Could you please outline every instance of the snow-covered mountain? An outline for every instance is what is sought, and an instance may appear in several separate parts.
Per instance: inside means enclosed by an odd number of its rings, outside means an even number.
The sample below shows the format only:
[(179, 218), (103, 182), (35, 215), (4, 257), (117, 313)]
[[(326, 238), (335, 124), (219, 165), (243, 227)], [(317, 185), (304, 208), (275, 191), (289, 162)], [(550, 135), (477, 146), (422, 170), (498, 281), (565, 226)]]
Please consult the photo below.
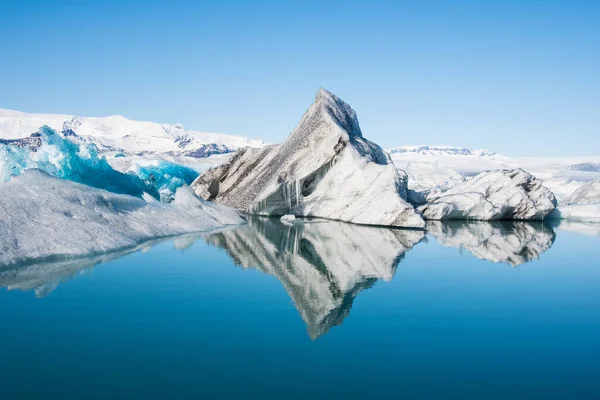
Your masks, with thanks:
[(477, 149), (463, 148), (448, 146), (439, 146), (422, 145), (418, 146), (402, 146), (386, 150), (392, 155), (408, 153), (424, 155), (450, 155), (473, 156), (481, 157), (492, 156), (496, 154), (483, 149)]
[(35, 114), (3, 109), (0, 109), (0, 142), (35, 147), (36, 139), (31, 137), (41, 126), (46, 125), (75, 141), (90, 142), (96, 144), (101, 152), (112, 151), (122, 152), (130, 155), (149, 154), (157, 154), (171, 156), (187, 156), (201, 158), (216, 154), (229, 153), (243, 147), (263, 147), (266, 143), (262, 141), (239, 136), (215, 133), (209, 133), (187, 130), (180, 124), (173, 125), (131, 120), (119, 115), (104, 117), (83, 117), (55, 114)]

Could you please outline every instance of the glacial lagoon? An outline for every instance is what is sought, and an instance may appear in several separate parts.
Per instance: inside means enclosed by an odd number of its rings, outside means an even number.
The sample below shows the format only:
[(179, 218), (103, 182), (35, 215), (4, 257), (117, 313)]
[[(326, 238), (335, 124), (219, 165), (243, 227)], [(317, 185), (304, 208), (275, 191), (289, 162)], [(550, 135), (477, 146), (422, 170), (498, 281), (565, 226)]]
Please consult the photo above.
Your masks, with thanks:
[(600, 398), (600, 226), (572, 223), (558, 225), (518, 222), (428, 223), (427, 231), (390, 229), (316, 220), (285, 224), (275, 219), (250, 219), (246, 225), (202, 235), (190, 235), (144, 244), (131, 250), (80, 259), (0, 268), (0, 341), (2, 398), (90, 399), (239, 398)]

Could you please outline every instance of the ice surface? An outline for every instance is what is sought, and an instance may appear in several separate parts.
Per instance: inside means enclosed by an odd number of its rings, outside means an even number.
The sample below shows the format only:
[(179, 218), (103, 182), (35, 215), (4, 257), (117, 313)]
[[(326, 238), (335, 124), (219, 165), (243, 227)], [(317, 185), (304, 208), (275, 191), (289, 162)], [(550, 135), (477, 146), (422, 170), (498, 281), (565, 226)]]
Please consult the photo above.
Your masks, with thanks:
[(427, 195), (427, 203), (419, 208), (426, 219), (435, 220), (450, 219), (491, 220), (509, 219), (518, 220), (542, 220), (556, 208), (556, 200), (552, 192), (543, 186), (541, 181), (521, 169), (506, 171), (491, 171), (482, 173), (454, 186), (450, 189), (445, 191), (440, 190), (434, 191)]
[(565, 219), (573, 221), (600, 223), (600, 181), (592, 181), (583, 184), (569, 196), (564, 199), (562, 204), (550, 215), (550, 218), (557, 219)]
[(126, 171), (121, 172), (114, 169), (103, 156), (99, 156), (97, 148), (94, 144), (76, 144), (69, 139), (61, 136), (49, 127), (42, 127), (39, 132), (40, 145), (33, 150), (26, 147), (19, 147), (12, 145), (0, 144), (0, 177), (2, 182), (7, 181), (10, 176), (18, 175), (29, 169), (37, 168), (57, 177), (82, 183), (90, 186), (107, 190), (116, 193), (127, 194), (140, 197), (145, 193), (167, 202), (172, 200), (177, 188), (185, 184), (189, 184), (199, 175), (194, 169), (163, 160), (143, 165), (140, 163), (133, 165)]
[(113, 193), (74, 182), (53, 177), (34, 168), (0, 185), (0, 265), (5, 265), (51, 258), (70, 258), (116, 250), (133, 246), (150, 239), (187, 233), (205, 231), (244, 222), (238, 213), (224, 206), (208, 203), (198, 198), (188, 186), (178, 188), (172, 203), (168, 204), (153, 201), (149, 203), (142, 199), (127, 195)]
[(600, 223), (600, 203), (595, 204), (583, 204), (561, 205), (552, 213), (549, 216), (550, 219), (564, 219), (572, 221)]
[(205, 236), (209, 243), (227, 250), (236, 263), (245, 268), (256, 268), (279, 279), (289, 294), (308, 328), (309, 335), (314, 339), (328, 332), (331, 327), (341, 324), (350, 311), (354, 299), (360, 291), (370, 287), (379, 279), (390, 281), (394, 275), (397, 265), (403, 258), (405, 253), (424, 237), (424, 231), (381, 228), (355, 225), (332, 221), (316, 221), (290, 225), (282, 224), (279, 220), (253, 217), (247, 225)]
[(287, 214), (282, 216), (281, 216), (280, 220), (283, 222), (292, 222), (296, 220), (296, 219), (295, 215)]
[(424, 227), (424, 221), (407, 201), (406, 175), (396, 170), (389, 157), (381, 148), (363, 137), (356, 114), (349, 105), (322, 88), (317, 94), (315, 102), (304, 115), (301, 121), (284, 143), (256, 149), (245, 148), (237, 152), (228, 163), (208, 171), (199, 177), (192, 186), (201, 197), (256, 214), (278, 216), (288, 214), (326, 218), (361, 224), (386, 225), (405, 227)]
[(174, 197), (177, 188), (182, 186), (191, 184), (198, 175), (196, 171), (188, 167), (165, 161), (160, 161), (153, 164), (143, 165), (137, 164), (131, 167), (128, 173), (133, 173), (145, 183), (155, 188), (160, 195), (160, 200), (164, 202), (170, 202)]
[(436, 188), (441, 188), (450, 187), (464, 181), (465, 179), (462, 175), (450, 168), (437, 161), (428, 163), (426, 162), (409, 162), (405, 171), (408, 176), (408, 185), (410, 189), (421, 191), (427, 191)]
[(569, 196), (564, 200), (564, 204), (568, 205), (579, 204), (600, 204), (600, 181), (592, 181), (584, 184), (576, 190)]

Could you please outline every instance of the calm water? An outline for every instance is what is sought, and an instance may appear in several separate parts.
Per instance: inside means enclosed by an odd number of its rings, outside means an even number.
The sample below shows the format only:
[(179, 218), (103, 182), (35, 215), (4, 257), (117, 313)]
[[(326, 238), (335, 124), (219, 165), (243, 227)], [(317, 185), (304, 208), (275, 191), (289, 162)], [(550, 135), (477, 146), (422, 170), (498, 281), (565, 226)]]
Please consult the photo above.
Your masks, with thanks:
[(60, 399), (264, 398), (600, 398), (600, 227), (568, 224), (557, 229), (541, 224), (430, 224), (428, 233), (316, 222), (286, 226), (275, 220), (253, 220), (246, 226), (204, 236), (189, 236), (147, 245), (130, 252), (89, 259), (0, 270), (0, 301), (0, 387), (2, 399), (31, 398)]

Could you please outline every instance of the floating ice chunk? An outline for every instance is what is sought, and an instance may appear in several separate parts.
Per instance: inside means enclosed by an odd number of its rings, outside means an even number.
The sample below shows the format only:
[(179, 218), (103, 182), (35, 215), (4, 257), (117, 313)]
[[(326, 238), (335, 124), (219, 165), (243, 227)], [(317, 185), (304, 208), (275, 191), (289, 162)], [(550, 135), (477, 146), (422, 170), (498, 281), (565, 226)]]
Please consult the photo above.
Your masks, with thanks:
[(172, 203), (168, 204), (157, 202), (149, 203), (140, 198), (106, 191), (66, 180), (55, 178), (34, 168), (0, 185), (0, 265), (51, 258), (55, 259), (70, 258), (116, 250), (133, 246), (150, 239), (214, 229), (243, 222), (238, 212), (224, 206), (211, 204), (202, 200), (187, 186), (178, 188)]
[(591, 181), (584, 184), (576, 190), (568, 197), (563, 202), (568, 205), (577, 204), (600, 204), (600, 181)]
[(280, 220), (285, 223), (291, 223), (295, 221), (296, 219), (295, 215), (291, 214), (286, 214), (281, 217)]
[(434, 191), (427, 196), (427, 203), (419, 208), (426, 219), (434, 220), (449, 219), (491, 220), (509, 219), (518, 220), (542, 220), (555, 209), (557, 204), (555, 197), (552, 192), (542, 185), (542, 181), (520, 169), (512, 170), (483, 172), (476, 176), (445, 191)]
[(553, 219), (563, 219), (572, 221), (600, 223), (600, 203), (596, 204), (576, 204), (559, 206), (555, 211), (550, 214), (548, 218)]

